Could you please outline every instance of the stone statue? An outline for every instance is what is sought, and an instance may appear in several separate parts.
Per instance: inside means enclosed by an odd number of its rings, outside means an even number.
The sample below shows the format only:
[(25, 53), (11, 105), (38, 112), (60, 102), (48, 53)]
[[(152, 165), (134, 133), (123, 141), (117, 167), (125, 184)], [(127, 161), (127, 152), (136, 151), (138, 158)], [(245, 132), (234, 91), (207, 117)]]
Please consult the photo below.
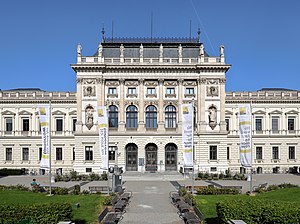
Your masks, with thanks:
[(98, 57), (102, 57), (103, 51), (103, 47), (101, 43), (99, 43), (98, 48)]
[(224, 56), (224, 47), (223, 43), (220, 47), (220, 55), (221, 57)]
[(94, 110), (93, 107), (89, 106), (88, 106), (85, 111), (86, 123), (87, 128), (90, 130), (93, 125), (93, 114)]
[(77, 48), (77, 55), (80, 56), (81, 56), (81, 52), (82, 48), (80, 43), (78, 43)]
[(121, 44), (120, 49), (120, 57), (124, 57), (124, 46), (125, 45)]
[(212, 129), (212, 130), (216, 127), (217, 123), (217, 112), (215, 107), (213, 106), (212, 105), (209, 109), (209, 125)]
[(143, 46), (142, 43), (139, 50), (140, 56), (140, 58), (143, 58), (143, 54), (144, 48), (143, 50)]
[(162, 58), (163, 56), (163, 48), (162, 43), (159, 48), (159, 57)]
[(200, 56), (204, 56), (204, 47), (202, 43), (200, 46), (200, 53), (199, 51)]
[(178, 57), (182, 57), (182, 48), (181, 43), (178, 48)]

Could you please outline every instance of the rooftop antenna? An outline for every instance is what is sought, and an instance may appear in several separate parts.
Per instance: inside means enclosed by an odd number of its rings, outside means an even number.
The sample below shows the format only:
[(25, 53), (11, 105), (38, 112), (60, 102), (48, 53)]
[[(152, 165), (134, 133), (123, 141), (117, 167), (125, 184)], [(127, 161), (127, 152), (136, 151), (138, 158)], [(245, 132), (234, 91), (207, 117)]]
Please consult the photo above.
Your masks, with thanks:
[(105, 35), (104, 37), (105, 32), (104, 27), (104, 23), (102, 26), (102, 32), (101, 30), (102, 36), (102, 42), (101, 40), (102, 44), (105, 40)]
[(112, 41), (113, 43), (114, 35), (114, 21), (112, 21)]
[(191, 39), (191, 33), (192, 21), (190, 19), (190, 25), (189, 36), (190, 41)]
[(197, 42), (200, 43), (200, 32), (201, 34), (200, 29), (198, 26), (197, 37)]
[(151, 42), (152, 42), (153, 30), (153, 12), (151, 12), (151, 33), (150, 34), (151, 38)]

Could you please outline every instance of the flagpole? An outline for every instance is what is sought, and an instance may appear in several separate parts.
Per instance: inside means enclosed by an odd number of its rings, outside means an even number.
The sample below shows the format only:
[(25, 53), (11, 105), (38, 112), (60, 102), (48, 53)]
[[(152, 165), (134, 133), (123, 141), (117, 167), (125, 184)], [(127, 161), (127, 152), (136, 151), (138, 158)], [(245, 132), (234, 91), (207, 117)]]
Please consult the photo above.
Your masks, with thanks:
[(52, 118), (51, 113), (51, 100), (49, 100), (49, 184), (50, 190), (49, 194), (51, 197), (52, 193), (52, 189), (51, 176), (52, 178), (51, 171), (51, 167), (52, 169), (51, 162), (51, 150), (52, 152), (51, 147), (51, 116)]
[[(108, 191), (108, 195), (110, 194), (109, 185), (109, 159), (107, 159), (107, 183)], [(108, 143), (107, 148), (107, 152), (109, 155), (109, 122), (107, 122), (107, 145)], [(109, 110), (107, 106), (106, 107), (106, 114), (108, 117), (109, 113), (108, 115)], [(112, 192), (114, 192), (113, 190)], [(112, 181), (113, 183), (113, 180)]]
[(192, 136), (192, 165), (193, 163), (192, 172), (192, 196), (194, 193), (195, 178), (194, 167), (194, 124), (195, 126), (194, 121), (194, 97), (192, 100), (192, 112), (193, 116), (192, 123), (192, 131), (193, 129)]
[(252, 97), (250, 97), (250, 109), (251, 117), (250, 115), (251, 127), (251, 141), (250, 150), (251, 154), (250, 155), (251, 159), (250, 174), (250, 196), (252, 193), (252, 153), (253, 155), (252, 150), (252, 144), (253, 146), (252, 139)]

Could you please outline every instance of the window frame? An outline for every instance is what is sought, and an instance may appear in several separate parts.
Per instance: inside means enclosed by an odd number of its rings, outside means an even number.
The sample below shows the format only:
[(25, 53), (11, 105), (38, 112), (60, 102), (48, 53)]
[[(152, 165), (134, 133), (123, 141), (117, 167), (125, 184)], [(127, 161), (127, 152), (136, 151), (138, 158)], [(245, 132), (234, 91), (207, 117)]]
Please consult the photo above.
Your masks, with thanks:
[(217, 161), (218, 159), (218, 149), (217, 145), (210, 145), (209, 148), (209, 160), (213, 161)]
[(61, 147), (56, 147), (56, 158), (55, 156), (56, 160), (57, 161), (62, 161), (63, 159), (63, 148)]
[(279, 160), (280, 159), (279, 154), (279, 146), (273, 146), (272, 149), (272, 160)]
[(157, 128), (158, 124), (157, 126), (157, 108), (155, 107), (156, 106), (150, 105), (146, 107), (146, 128), (150, 128), (154, 129)]
[(22, 150), (22, 161), (29, 161), (29, 151), (30, 153), (29, 147), (23, 147)]
[(13, 161), (13, 148), (11, 147), (6, 147), (5, 150), (5, 161)]
[(263, 147), (262, 146), (258, 146), (254, 149), (257, 150), (255, 152), (256, 160), (262, 160), (263, 158)]
[(85, 161), (93, 161), (94, 158), (93, 153), (93, 146), (88, 145), (84, 147), (85, 153)]
[(288, 156), (289, 160), (295, 160), (296, 158), (296, 147), (294, 146), (289, 146), (288, 149)]
[(169, 129), (170, 128), (176, 128), (177, 126), (177, 108), (173, 105), (168, 105), (167, 107), (166, 105), (165, 112), (165, 128)]

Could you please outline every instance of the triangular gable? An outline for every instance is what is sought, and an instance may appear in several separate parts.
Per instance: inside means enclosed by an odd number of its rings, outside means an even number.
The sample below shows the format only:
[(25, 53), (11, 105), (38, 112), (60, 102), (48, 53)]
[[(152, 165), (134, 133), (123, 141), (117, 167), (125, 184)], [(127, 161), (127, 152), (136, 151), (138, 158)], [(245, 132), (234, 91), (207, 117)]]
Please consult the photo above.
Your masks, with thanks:
[(23, 110), (24, 111), (19, 112), (19, 115), (27, 115), (31, 116), (33, 114), (27, 111)]
[(282, 112), (278, 110), (275, 110), (269, 113), (270, 114), (282, 114)]
[(53, 112), (52, 115), (66, 115), (64, 112), (57, 110)]
[(298, 111), (294, 110), (292, 110), (285, 113), (286, 114), (298, 114)]
[(8, 110), (4, 111), (3, 110), (2, 115), (16, 115), (16, 114)]
[(253, 114), (266, 114), (266, 112), (261, 110), (260, 110), (253, 112)]
[(77, 115), (77, 111), (76, 110), (72, 110), (74, 111), (69, 112), (69, 115)]

